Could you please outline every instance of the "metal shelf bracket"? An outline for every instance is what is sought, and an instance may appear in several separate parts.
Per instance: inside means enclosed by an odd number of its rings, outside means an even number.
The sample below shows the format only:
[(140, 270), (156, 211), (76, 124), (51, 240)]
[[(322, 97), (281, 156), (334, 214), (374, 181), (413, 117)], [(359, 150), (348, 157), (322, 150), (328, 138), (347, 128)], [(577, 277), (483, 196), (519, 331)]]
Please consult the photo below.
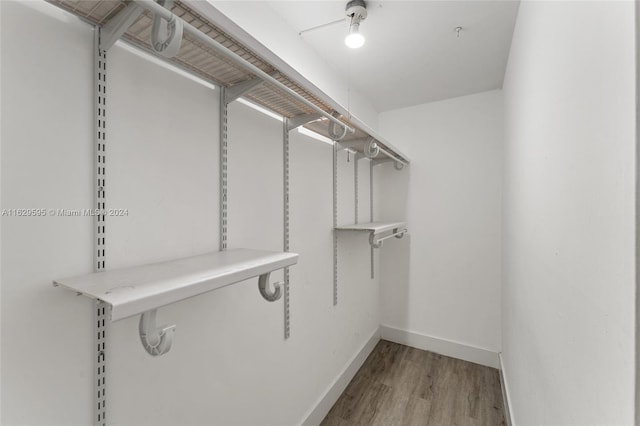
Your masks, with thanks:
[(255, 87), (265, 82), (260, 78), (254, 78), (234, 85), (226, 88), (224, 98), (224, 103), (228, 104), (244, 95), (244, 94), (248, 92)]
[(299, 115), (288, 119), (287, 130), (290, 131), (294, 129), (310, 122), (318, 120), (324, 116), (318, 113), (312, 113), (310, 114)]
[[(141, 314), (139, 324), (139, 333), (141, 342), (145, 350), (152, 356), (160, 356), (166, 354), (171, 349), (176, 325), (171, 325), (157, 326), (156, 321), (157, 309), (153, 309)], [(261, 295), (266, 301), (273, 302), (279, 300), (282, 296), (281, 286), (284, 282), (277, 282), (273, 284), (273, 291), (269, 287), (270, 272), (259, 276), (258, 287)]]
[(176, 325), (167, 325), (159, 327), (156, 324), (156, 319), (157, 309), (154, 309), (141, 314), (139, 325), (139, 333), (142, 344), (145, 350), (152, 356), (160, 356), (166, 354), (171, 348)]
[(265, 274), (259, 276), (258, 286), (260, 293), (265, 300), (272, 302), (279, 300), (282, 296), (281, 285), (285, 283), (281, 282), (277, 282), (273, 284), (274, 289), (272, 292), (269, 288), (269, 282), (270, 272)]
[[(159, 54), (168, 58), (174, 57), (178, 52), (181, 46), (183, 31), (183, 21), (172, 15), (167, 19), (158, 14), (154, 14), (151, 36), (151, 46), (153, 50)], [(157, 3), (169, 10), (173, 5), (174, 0), (161, 0)]]
[(362, 139), (357, 139), (341, 142), (338, 145), (338, 149), (339, 151), (344, 150), (350, 150), (359, 147), (367, 142), (369, 140), (366, 138), (360, 138)]
[(369, 158), (375, 158), (380, 152), (380, 148), (373, 138), (369, 138), (364, 150), (365, 155)]
[(138, 18), (142, 13), (144, 9), (139, 5), (131, 2), (129, 5), (110, 20), (102, 27), (101, 32), (100, 49), (106, 51), (110, 49), (115, 43), (128, 29)]
[[(337, 123), (333, 121), (328, 124), (328, 133), (330, 137), (333, 141), (338, 142), (344, 138), (349, 131), (353, 132), (354, 130), (345, 124), (343, 123)], [(337, 126), (340, 129), (336, 129)]]

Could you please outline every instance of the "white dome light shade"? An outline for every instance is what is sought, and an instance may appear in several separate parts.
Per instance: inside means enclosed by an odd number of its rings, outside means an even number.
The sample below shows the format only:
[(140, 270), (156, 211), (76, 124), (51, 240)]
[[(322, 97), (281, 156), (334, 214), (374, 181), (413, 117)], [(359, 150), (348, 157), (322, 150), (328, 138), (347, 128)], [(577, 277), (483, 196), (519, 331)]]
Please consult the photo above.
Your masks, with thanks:
[(350, 48), (354, 49), (359, 48), (363, 46), (365, 42), (365, 38), (359, 31), (359, 24), (351, 24), (349, 32), (345, 39), (345, 45)]

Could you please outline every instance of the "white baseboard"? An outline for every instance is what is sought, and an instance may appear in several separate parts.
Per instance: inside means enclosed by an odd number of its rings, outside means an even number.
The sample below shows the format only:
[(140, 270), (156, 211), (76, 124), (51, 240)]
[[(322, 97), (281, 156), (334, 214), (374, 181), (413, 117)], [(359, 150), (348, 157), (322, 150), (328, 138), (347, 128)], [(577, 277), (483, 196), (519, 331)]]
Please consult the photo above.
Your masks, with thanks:
[(380, 330), (378, 327), (362, 347), (347, 364), (340, 374), (335, 379), (324, 394), (306, 416), (301, 424), (304, 426), (316, 426), (320, 424), (335, 403), (344, 391), (359, 369), (380, 340)]
[(433, 352), (443, 355), (495, 368), (499, 368), (499, 358), (498, 353), (486, 349), (468, 345), (461, 343), (443, 339), (382, 325), (380, 328), (382, 339)]
[(509, 391), (508, 384), (506, 377), (506, 372), (503, 361), (502, 353), (499, 354), (500, 374), (501, 385), (503, 398), (503, 403), (507, 425), (508, 426), (514, 426), (514, 424), (511, 409), (511, 400)]

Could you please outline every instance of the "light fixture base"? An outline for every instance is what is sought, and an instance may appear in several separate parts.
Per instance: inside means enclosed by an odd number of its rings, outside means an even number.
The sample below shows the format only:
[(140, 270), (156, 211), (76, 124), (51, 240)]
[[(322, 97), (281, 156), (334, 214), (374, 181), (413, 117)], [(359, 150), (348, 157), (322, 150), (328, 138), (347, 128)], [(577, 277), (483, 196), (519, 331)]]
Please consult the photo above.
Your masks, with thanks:
[(358, 22), (365, 20), (367, 16), (366, 4), (365, 4), (364, 0), (350, 0), (346, 5), (345, 10), (346, 16)]

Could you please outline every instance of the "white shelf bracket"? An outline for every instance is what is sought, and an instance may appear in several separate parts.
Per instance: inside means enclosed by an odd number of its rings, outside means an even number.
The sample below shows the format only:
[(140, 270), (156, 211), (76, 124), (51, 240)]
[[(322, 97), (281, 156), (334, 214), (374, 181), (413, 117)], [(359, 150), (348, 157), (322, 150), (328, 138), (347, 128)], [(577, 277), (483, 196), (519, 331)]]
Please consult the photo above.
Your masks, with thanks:
[(333, 141), (338, 142), (344, 138), (349, 131), (354, 132), (355, 130), (343, 123), (339, 124), (333, 121), (328, 124), (328, 133), (330, 137)]
[(106, 51), (110, 49), (116, 42), (138, 18), (142, 13), (144, 9), (136, 3), (130, 3), (128, 6), (111, 19), (109, 21), (106, 25), (102, 27), (101, 32), (100, 49)]
[(139, 333), (142, 344), (145, 350), (152, 356), (160, 356), (166, 354), (171, 348), (176, 325), (166, 325), (159, 328), (156, 324), (156, 319), (157, 309), (154, 309), (141, 314), (139, 325)]
[(364, 138), (360, 139), (357, 139), (338, 143), (338, 149), (339, 151), (344, 150), (350, 150), (358, 147), (362, 145), (367, 142), (368, 139)]
[(377, 157), (380, 152), (380, 149), (374, 138), (369, 138), (368, 141), (365, 146), (364, 153), (367, 157), (371, 159)]
[(269, 288), (269, 281), (270, 273), (266, 273), (259, 276), (258, 286), (260, 293), (264, 299), (270, 302), (274, 302), (281, 298), (282, 295), (281, 286), (284, 282), (277, 282), (273, 284), (274, 289), (272, 292)]
[(228, 104), (239, 98), (252, 89), (257, 86), (265, 82), (260, 78), (254, 78), (234, 85), (226, 88), (224, 102)]
[(389, 158), (383, 158), (379, 159), (372, 159), (373, 164), (374, 166), (390, 162), (394, 161), (393, 159)]
[[(174, 57), (180, 49), (183, 33), (183, 21), (177, 18), (173, 14), (168, 20), (157, 14), (154, 14), (151, 36), (151, 46), (153, 50), (159, 54), (168, 58)], [(159, 4), (169, 10), (173, 5), (173, 0), (160, 0)]]
[(394, 169), (400, 171), (404, 169), (405, 164), (395, 159), (391, 158), (383, 158), (379, 159), (376, 159), (372, 160), (374, 166), (390, 162), (394, 162)]
[(311, 122), (318, 120), (324, 116), (318, 113), (312, 113), (310, 114), (299, 115), (288, 119), (287, 130), (290, 131), (296, 128)]

